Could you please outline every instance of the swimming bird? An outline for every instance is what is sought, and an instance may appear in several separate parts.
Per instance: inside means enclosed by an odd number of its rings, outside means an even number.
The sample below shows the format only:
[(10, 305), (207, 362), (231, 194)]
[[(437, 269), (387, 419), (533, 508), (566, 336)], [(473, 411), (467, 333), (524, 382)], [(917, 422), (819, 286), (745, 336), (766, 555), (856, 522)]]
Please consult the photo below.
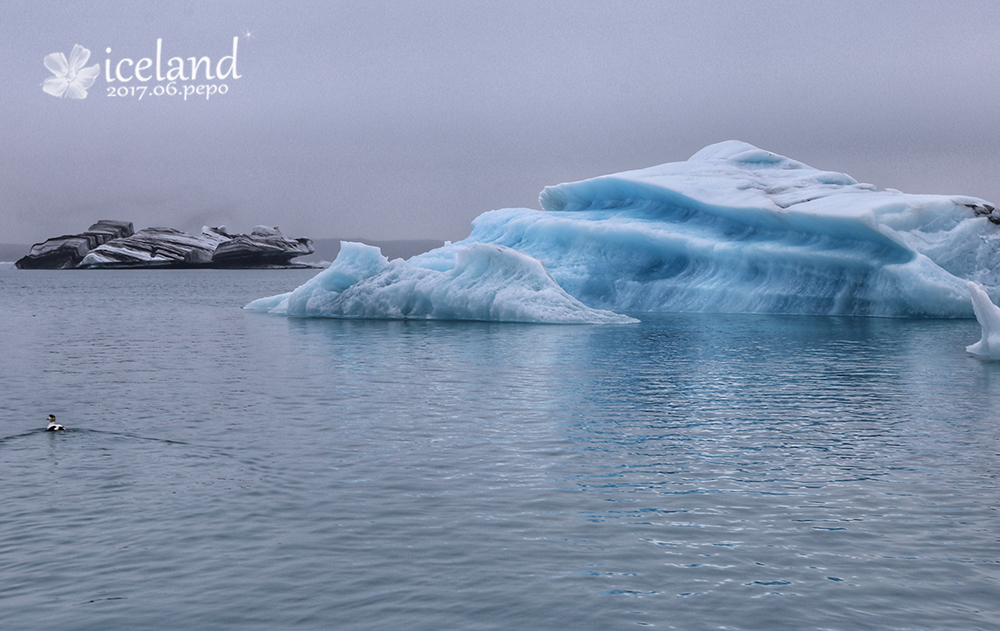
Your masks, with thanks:
[(56, 419), (55, 415), (51, 414), (48, 417), (48, 422), (47, 431), (64, 431), (66, 428), (62, 425), (55, 423)]

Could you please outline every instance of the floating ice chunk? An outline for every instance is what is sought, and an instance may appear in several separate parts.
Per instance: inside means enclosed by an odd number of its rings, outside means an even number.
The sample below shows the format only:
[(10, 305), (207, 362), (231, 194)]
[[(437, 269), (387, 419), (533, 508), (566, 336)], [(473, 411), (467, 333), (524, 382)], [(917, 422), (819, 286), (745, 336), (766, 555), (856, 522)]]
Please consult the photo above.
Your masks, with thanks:
[[(454, 248), (480, 243), (503, 244), (538, 258), (561, 287), (588, 306), (620, 312), (691, 312), (946, 317), (973, 317), (965, 283), (970, 280), (983, 284), (987, 292), (1000, 297), (1000, 213), (990, 204), (974, 198), (879, 191), (844, 174), (817, 170), (802, 163), (735, 140), (708, 146), (688, 160), (548, 187), (539, 196), (544, 210), (506, 209), (484, 213), (473, 222), (472, 234)], [(416, 265), (447, 270), (457, 249), (446, 247), (410, 259)]]
[(1000, 359), (1000, 308), (993, 303), (987, 293), (975, 283), (969, 281), (968, 288), (972, 297), (972, 303), (975, 314), (982, 330), (981, 341), (967, 347), (967, 351), (973, 354), (987, 356), (993, 359)]
[(468, 320), (549, 323), (585, 323), (604, 324), (637, 322), (627, 316), (587, 307), (558, 286), (539, 261), (527, 255), (503, 246), (479, 244), (457, 250), (451, 269), (440, 271), (417, 266), (400, 259), (388, 261), (377, 248), (358, 243), (343, 242), (338, 257), (331, 266), (290, 293), (256, 300), (246, 305), (246, 309), (299, 317)]
[(312, 253), (314, 249), (311, 240), (303, 238), (293, 240), (285, 238), (276, 228), (258, 226), (248, 235), (230, 235), (225, 227), (203, 227), (200, 234), (194, 235), (171, 228), (148, 228), (132, 234), (130, 223), (128, 236), (111, 239), (90, 250), (77, 266), (85, 268), (186, 267), (217, 267), (246, 268), (290, 265), (291, 258)]
[[(974, 317), (965, 283), (975, 281), (991, 296), (1000, 298), (1000, 208), (976, 198), (879, 191), (844, 174), (821, 170), (736, 140), (707, 146), (688, 160), (546, 187), (539, 196), (543, 210), (503, 209), (484, 213), (475, 220), (470, 237), (401, 262), (382, 263), (348, 290), (338, 290), (330, 312), (355, 317), (445, 317), (561, 321), (584, 306), (620, 313), (662, 312), (760, 313), (916, 317)], [(320, 311), (290, 304), (287, 312), (299, 315), (324, 314)], [(309, 298), (318, 304), (325, 290), (318, 286)], [(475, 249), (484, 244), (509, 248), (498, 250)], [(521, 299), (531, 303), (514, 309)], [(570, 295), (583, 305), (567, 302)], [(383, 288), (374, 279), (387, 279)], [(476, 284), (463, 285), (469, 276)]]

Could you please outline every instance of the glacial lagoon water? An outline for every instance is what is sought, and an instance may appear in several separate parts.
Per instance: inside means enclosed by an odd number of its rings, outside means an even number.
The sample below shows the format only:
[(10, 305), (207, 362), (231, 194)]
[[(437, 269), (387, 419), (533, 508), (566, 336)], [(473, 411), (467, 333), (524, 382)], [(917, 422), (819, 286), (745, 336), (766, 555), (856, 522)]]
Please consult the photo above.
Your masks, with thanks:
[[(963, 349), (980, 338), (976, 321), (684, 315), (645, 316), (636, 326), (567, 326), (409, 321), (301, 320), (242, 311), (244, 303), (300, 286), (314, 271), (23, 271), (0, 268), (0, 617), (3, 629), (333, 629), (346, 630), (629, 629), (992, 629), (1000, 627), (1000, 364), (971, 357)], [(50, 412), (71, 429), (58, 435), (41, 431)]]

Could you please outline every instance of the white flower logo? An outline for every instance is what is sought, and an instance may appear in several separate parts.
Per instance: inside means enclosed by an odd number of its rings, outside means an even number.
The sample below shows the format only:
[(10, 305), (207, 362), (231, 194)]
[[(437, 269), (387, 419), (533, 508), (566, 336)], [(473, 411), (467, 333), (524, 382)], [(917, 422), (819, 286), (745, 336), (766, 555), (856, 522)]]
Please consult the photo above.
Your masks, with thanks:
[(44, 66), (56, 76), (47, 78), (42, 85), (44, 92), (57, 97), (67, 97), (73, 99), (83, 99), (87, 97), (87, 89), (92, 86), (100, 72), (100, 64), (96, 64), (90, 67), (83, 67), (88, 60), (91, 52), (78, 44), (73, 47), (68, 63), (64, 53), (54, 53), (47, 55), (44, 59)]

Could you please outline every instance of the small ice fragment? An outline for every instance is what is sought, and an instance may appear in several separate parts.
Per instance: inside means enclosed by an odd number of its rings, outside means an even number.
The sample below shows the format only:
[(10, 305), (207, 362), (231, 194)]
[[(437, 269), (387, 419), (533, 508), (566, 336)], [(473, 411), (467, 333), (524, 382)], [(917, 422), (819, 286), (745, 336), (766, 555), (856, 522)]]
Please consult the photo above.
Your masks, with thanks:
[(988, 356), (993, 359), (1000, 359), (1000, 308), (993, 303), (987, 293), (975, 283), (970, 281), (967, 285), (971, 293), (974, 312), (982, 330), (982, 336), (980, 341), (967, 347), (967, 351), (976, 355)]

